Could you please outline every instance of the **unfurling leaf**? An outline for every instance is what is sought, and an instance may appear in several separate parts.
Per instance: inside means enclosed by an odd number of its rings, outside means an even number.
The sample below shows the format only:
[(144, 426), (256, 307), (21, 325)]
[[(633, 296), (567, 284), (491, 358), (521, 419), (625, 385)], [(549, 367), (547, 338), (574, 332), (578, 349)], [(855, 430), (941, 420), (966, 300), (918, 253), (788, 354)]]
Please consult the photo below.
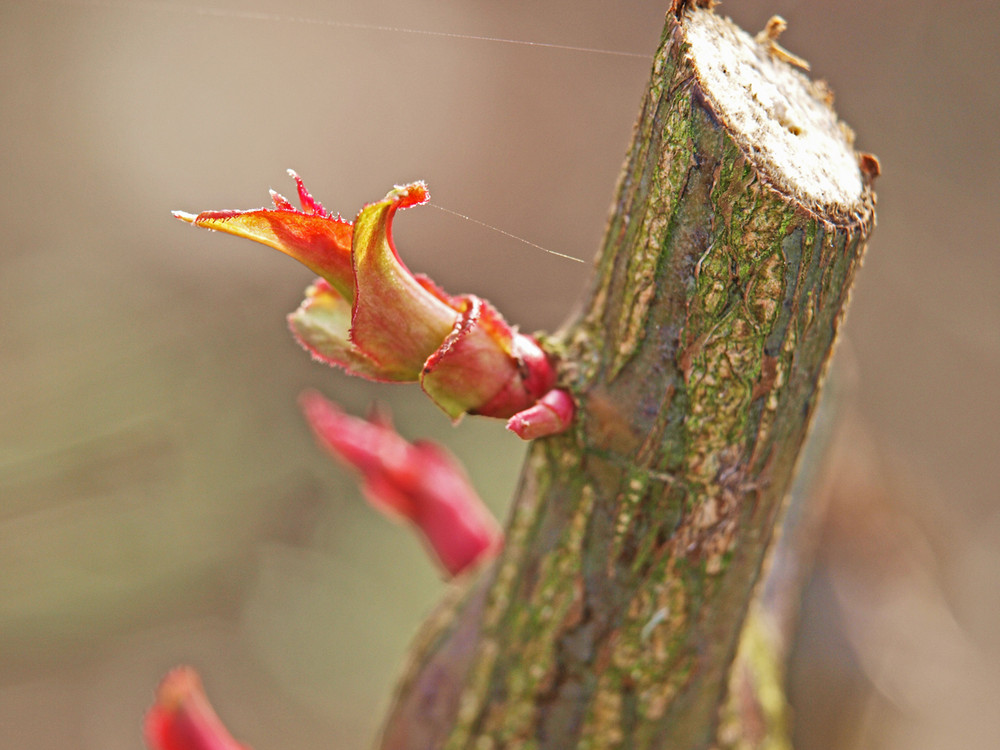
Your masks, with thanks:
[(290, 327), (298, 341), (319, 360), (344, 368), (348, 373), (376, 381), (419, 382), (426, 393), (455, 421), (467, 413), (508, 419), (528, 410), (532, 416), (520, 420), (533, 428), (514, 431), (523, 437), (538, 437), (567, 429), (572, 418), (572, 402), (567, 392), (555, 398), (561, 408), (538, 411), (534, 406), (555, 386), (555, 371), (549, 358), (534, 338), (516, 331), (488, 302), (472, 295), (450, 296), (425, 277), (411, 272), (398, 256), (392, 237), (392, 222), (397, 210), (426, 202), (430, 198), (425, 185), (419, 182), (393, 189), (383, 200), (364, 206), (353, 224), (330, 214), (307, 191), (298, 175), (294, 174), (302, 209), (296, 209), (284, 197), (272, 192), (274, 208), (245, 211), (212, 211), (194, 215), (176, 211), (175, 216), (192, 224), (259, 241), (295, 258), (322, 277), (309, 287), (302, 305), (289, 316)]

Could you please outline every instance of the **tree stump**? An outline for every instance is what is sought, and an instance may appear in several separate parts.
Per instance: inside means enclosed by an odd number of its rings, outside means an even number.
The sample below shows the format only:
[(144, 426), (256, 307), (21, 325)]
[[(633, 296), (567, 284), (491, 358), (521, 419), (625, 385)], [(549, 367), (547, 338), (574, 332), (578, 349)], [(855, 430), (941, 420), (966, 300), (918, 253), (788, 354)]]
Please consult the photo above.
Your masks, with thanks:
[[(524, 468), (502, 554), (493, 567), (439, 610), (420, 636), (382, 737), (382, 750), (534, 748), (699, 748), (759, 745), (761, 728), (734, 719), (732, 704), (725, 709), (731, 670), (757, 580), (790, 487), (874, 216), (875, 158), (854, 153), (851, 131), (833, 113), (830, 93), (793, 67), (801, 62), (777, 46), (773, 32), (754, 39), (708, 9), (678, 2), (671, 8), (621, 176), (591, 290), (574, 319), (545, 343), (560, 361), (562, 381), (578, 400), (578, 417), (571, 432), (534, 443)], [(787, 742), (780, 720), (762, 731), (776, 743)]]

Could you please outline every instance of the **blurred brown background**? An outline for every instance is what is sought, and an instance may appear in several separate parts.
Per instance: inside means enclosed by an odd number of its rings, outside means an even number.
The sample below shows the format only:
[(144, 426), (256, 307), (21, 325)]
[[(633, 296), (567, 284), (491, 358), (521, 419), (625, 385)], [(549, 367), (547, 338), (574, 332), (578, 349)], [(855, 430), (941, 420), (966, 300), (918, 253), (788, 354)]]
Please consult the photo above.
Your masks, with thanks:
[[(415, 626), (443, 592), (436, 573), (413, 538), (367, 509), (349, 477), (315, 448), (294, 405), (301, 388), (317, 386), (359, 414), (374, 397), (390, 403), (403, 434), (445, 440), (464, 461), (489, 505), (503, 514), (524, 448), (497, 423), (470, 419), (456, 429), (412, 387), (376, 387), (313, 364), (287, 335), (283, 316), (297, 305), (310, 273), (260, 245), (192, 230), (171, 219), (169, 209), (248, 208), (267, 202), (267, 187), (294, 194), (284, 169), (294, 167), (325, 206), (349, 215), (396, 183), (426, 178), (435, 202), (558, 251), (590, 259), (595, 253), (649, 66), (643, 59), (336, 25), (341, 22), (517, 39), (653, 54), (667, 2), (296, 1), (277, 6), (257, 0), (213, 0), (210, 6), (151, 2), (0, 2), (0, 229), (0, 747), (24, 750), (138, 748), (140, 719), (160, 675), (179, 661), (198, 666), (221, 713), (255, 750), (368, 746)], [(801, 748), (949, 748), (994, 746), (1000, 727), (1000, 518), (997, 514), (1000, 330), (997, 124), (1000, 120), (1000, 10), (988, 2), (731, 0), (719, 8), (755, 33), (774, 12), (790, 21), (783, 43), (831, 83), (840, 113), (858, 132), (858, 147), (880, 155), (879, 225), (856, 291), (839, 360), (850, 363), (854, 391), (833, 474), (839, 480), (793, 672)], [(402, 215), (395, 232), (407, 262), (452, 291), (481, 293), (527, 330), (557, 327), (577, 299), (590, 271), (444, 213), (425, 207)]]

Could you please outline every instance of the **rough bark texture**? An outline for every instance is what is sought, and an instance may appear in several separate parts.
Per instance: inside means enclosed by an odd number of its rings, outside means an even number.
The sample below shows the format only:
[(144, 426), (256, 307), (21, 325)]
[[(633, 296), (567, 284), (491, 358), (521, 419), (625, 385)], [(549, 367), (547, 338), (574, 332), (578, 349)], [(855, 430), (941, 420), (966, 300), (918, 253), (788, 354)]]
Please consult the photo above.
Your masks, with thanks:
[[(726, 695), (741, 633), (753, 652), (754, 626), (744, 630), (749, 604), (793, 475), (874, 213), (867, 182), (858, 212), (821, 211), (782, 191), (733, 139), (693, 74), (683, 37), (685, 14), (711, 11), (679, 8), (669, 18), (621, 178), (591, 293), (579, 316), (548, 344), (563, 360), (563, 380), (578, 399), (579, 414), (572, 432), (534, 443), (526, 463), (502, 556), (473, 588), (442, 608), (419, 640), (382, 738), (384, 750), (530, 748), (702, 748), (737, 745), (748, 730)], [(780, 742), (784, 727), (780, 719), (764, 731)]]

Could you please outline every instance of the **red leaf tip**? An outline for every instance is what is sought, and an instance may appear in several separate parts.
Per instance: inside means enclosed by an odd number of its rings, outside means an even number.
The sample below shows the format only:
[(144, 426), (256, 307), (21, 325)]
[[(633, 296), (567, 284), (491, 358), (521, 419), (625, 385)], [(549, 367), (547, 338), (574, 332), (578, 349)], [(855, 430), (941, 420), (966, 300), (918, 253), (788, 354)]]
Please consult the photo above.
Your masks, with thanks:
[(195, 670), (189, 667), (178, 667), (167, 674), (157, 689), (155, 703), (147, 714), (144, 727), (147, 744), (154, 750), (247, 750), (233, 739), (212, 708), (204, 692), (200, 678)]
[(174, 217), (180, 220), (193, 225), (198, 215), (182, 211), (176, 210), (171, 212)]
[(309, 214), (324, 217), (329, 217), (327, 210), (312, 196), (306, 188), (302, 179), (294, 170), (288, 168), (287, 173), (295, 181), (303, 212)]
[(386, 196), (395, 203), (398, 208), (403, 209), (418, 205), (425, 203), (431, 198), (425, 181), (418, 181), (407, 185), (398, 185)]

